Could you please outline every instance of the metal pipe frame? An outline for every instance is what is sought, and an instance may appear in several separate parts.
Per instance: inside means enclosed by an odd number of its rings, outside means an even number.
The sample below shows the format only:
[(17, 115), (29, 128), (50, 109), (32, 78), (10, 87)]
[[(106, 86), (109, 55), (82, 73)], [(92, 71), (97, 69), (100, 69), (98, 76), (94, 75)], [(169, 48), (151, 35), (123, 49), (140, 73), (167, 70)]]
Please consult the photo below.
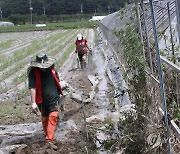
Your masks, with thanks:
[(158, 36), (156, 26), (155, 18), (154, 13), (153, 4), (152, 0), (149, 0), (150, 7), (151, 13), (152, 22), (153, 26), (153, 30), (155, 43), (156, 52), (156, 56), (158, 68), (159, 77), (161, 90), (161, 95), (163, 110), (164, 111), (165, 123), (167, 131), (167, 135), (168, 141), (167, 139), (168, 149), (168, 154), (171, 154), (172, 152), (171, 145), (169, 141), (170, 136), (170, 132), (168, 120), (167, 111), (166, 99), (165, 95), (164, 80), (162, 69), (160, 57), (160, 54), (158, 40)]
[(169, 66), (176, 71), (180, 73), (180, 67), (179, 67), (173, 63), (163, 56), (160, 56), (161, 61), (162, 61), (168, 65)]

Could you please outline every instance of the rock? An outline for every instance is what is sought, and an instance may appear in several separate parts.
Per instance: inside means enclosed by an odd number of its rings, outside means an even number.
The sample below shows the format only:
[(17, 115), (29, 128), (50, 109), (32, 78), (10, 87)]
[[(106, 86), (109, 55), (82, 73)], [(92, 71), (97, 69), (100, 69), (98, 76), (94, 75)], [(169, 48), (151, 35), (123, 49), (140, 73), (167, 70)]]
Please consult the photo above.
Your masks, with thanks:
[(19, 145), (11, 145), (4, 147), (0, 148), (0, 154), (6, 154), (11, 153), (22, 154), (21, 151), (23, 149), (28, 146), (25, 144), (21, 144)]
[(70, 97), (72, 99), (78, 103), (82, 103), (82, 98), (81, 94), (80, 94), (73, 92)]
[(96, 115), (92, 116), (88, 118), (86, 118), (86, 122), (89, 123), (100, 123), (104, 121), (104, 117), (100, 115)]

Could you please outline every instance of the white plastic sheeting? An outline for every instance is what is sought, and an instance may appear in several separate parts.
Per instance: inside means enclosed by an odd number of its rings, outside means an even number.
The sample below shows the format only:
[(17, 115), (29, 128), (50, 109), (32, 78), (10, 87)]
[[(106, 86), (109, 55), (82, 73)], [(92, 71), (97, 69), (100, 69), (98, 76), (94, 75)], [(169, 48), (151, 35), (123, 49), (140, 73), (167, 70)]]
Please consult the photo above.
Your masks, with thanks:
[[(165, 54), (168, 55), (172, 55), (172, 51), (171, 50), (165, 50), (167, 49), (171, 49), (171, 39), (170, 28), (169, 26), (167, 30), (166, 30), (164, 35), (166, 36), (166, 39), (162, 38), (159, 42), (159, 46), (160, 50), (166, 51)], [(172, 20), (171, 24), (173, 33), (173, 39), (174, 47), (177, 48), (179, 43), (179, 40), (177, 28), (177, 19), (176, 17)], [(179, 55), (179, 52), (178, 53)]]

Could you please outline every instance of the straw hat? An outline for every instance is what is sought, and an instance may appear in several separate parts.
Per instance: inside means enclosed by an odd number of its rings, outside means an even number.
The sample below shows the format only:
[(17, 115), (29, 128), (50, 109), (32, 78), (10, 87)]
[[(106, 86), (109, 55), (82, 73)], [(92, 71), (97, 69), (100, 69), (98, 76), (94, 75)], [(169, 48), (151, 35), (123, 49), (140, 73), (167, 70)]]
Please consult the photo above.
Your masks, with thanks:
[(36, 60), (35, 61), (31, 61), (31, 67), (45, 68), (49, 68), (50, 67), (54, 64), (55, 60), (53, 58), (47, 57), (47, 55), (43, 53), (44, 54), (40, 54), (36, 55)]

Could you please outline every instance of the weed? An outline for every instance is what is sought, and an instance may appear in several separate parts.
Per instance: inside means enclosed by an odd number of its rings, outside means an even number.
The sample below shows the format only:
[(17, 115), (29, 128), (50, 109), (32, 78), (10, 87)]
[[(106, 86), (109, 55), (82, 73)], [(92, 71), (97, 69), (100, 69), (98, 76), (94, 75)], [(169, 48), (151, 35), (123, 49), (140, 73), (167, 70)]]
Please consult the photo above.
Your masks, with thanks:
[(3, 50), (8, 48), (11, 47), (11, 46), (14, 41), (14, 40), (11, 39), (6, 41), (0, 42), (0, 50), (3, 51)]

